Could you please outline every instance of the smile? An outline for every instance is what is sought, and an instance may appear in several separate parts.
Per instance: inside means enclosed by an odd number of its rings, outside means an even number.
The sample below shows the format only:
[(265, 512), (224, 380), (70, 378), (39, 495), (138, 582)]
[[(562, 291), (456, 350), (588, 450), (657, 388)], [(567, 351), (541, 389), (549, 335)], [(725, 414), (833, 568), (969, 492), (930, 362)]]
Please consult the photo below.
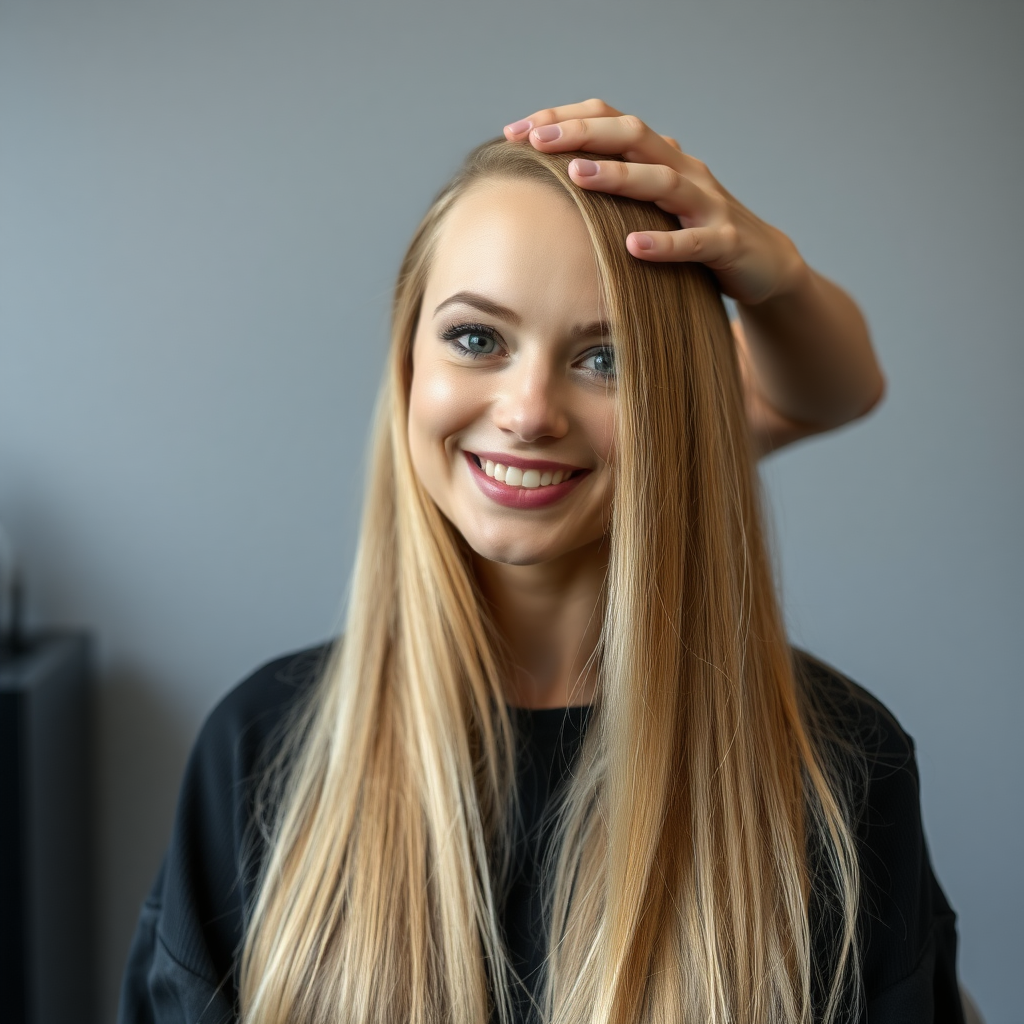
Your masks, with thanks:
[(559, 463), (522, 459), (489, 452), (478, 453), (464, 452), (475, 481), (486, 496), (505, 506), (525, 509), (543, 507), (560, 500), (574, 489), (591, 470)]

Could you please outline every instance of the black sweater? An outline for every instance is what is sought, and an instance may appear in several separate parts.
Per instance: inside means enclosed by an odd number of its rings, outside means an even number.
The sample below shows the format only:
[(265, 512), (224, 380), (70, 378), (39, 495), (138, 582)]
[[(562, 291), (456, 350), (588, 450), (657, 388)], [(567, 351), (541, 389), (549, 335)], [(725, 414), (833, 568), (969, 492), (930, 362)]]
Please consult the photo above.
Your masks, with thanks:
[[(316, 678), (327, 648), (318, 648), (268, 663), (228, 694), (209, 716), (195, 745), (185, 773), (169, 848), (140, 916), (124, 976), (119, 1019), (122, 1024), (217, 1024), (237, 1020), (236, 955), (243, 937), (244, 910), (252, 896), (256, 868), (246, 856), (252, 837), (250, 817), (257, 774), (270, 745), (278, 741), (285, 716)], [(869, 1024), (963, 1024), (955, 970), (956, 940), (955, 917), (932, 871), (921, 825), (918, 778), (913, 744), (886, 709), (869, 694), (809, 657), (797, 654), (804, 678), (867, 755), (868, 774), (857, 826), (863, 893), (860, 927), (863, 983)], [(541, 815), (551, 792), (569, 770), (587, 727), (588, 708), (515, 711), (520, 743), (517, 778), (524, 827), (519, 836), (516, 861), (520, 868), (509, 889), (503, 920), (511, 959), (524, 980), (519, 1004), (523, 1018), (544, 949), (545, 935), (538, 896), (539, 862), (550, 833)]]

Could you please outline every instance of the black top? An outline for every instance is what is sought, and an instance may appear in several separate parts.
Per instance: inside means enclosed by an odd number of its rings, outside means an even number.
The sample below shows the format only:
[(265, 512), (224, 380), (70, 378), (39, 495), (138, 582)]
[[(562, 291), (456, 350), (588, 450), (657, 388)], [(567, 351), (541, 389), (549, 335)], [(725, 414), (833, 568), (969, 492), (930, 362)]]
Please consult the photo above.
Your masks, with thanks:
[[(268, 663), (228, 694), (208, 717), (192, 752), (184, 777), (170, 844), (138, 923), (124, 977), (119, 1018), (121, 1024), (220, 1024), (236, 1020), (236, 955), (243, 937), (243, 913), (253, 894), (250, 815), (258, 771), (267, 752), (280, 736), (282, 720), (316, 678), (327, 648), (317, 648)], [(932, 872), (920, 818), (919, 785), (913, 742), (877, 700), (827, 667), (798, 652), (802, 673), (867, 756), (868, 772), (857, 825), (863, 894), (860, 924), (863, 980), (869, 1024), (964, 1024), (955, 969), (956, 943), (955, 916)], [(579, 749), (588, 722), (588, 708), (515, 710), (520, 745), (517, 780), (523, 819), (516, 847), (517, 874), (510, 882), (503, 918), (512, 962), (525, 980), (519, 999), (523, 1016), (546, 942), (538, 894), (539, 866), (551, 831), (543, 812), (551, 793), (567, 773)]]

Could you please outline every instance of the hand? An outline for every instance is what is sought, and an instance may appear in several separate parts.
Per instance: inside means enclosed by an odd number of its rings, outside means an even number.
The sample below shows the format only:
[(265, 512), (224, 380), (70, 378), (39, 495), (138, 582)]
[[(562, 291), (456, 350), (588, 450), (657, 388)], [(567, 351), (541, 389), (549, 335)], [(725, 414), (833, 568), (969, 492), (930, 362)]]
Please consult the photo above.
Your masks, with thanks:
[(569, 164), (569, 175), (579, 187), (650, 201), (679, 218), (681, 230), (633, 232), (626, 239), (627, 250), (637, 258), (650, 261), (704, 262), (716, 275), (723, 293), (750, 307), (801, 287), (808, 270), (794, 244), (785, 234), (758, 218), (723, 188), (702, 162), (682, 152), (676, 140), (657, 134), (636, 116), (625, 115), (596, 98), (581, 103), (545, 109), (503, 129), (509, 141), (525, 141), (544, 153), (582, 151), (594, 154), (620, 154), (626, 162), (576, 159)]

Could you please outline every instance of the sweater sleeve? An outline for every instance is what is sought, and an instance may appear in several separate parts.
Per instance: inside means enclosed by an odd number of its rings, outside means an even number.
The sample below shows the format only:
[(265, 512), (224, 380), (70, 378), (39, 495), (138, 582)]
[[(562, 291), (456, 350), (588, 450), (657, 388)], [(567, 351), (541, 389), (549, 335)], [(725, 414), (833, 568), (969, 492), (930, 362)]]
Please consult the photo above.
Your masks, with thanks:
[(864, 962), (869, 1024), (888, 1022), (904, 1024), (963, 1024), (963, 1012), (956, 975), (956, 918), (933, 872), (920, 811), (920, 786), (914, 743), (887, 713), (879, 729), (888, 733), (871, 769), (869, 800), (860, 831), (863, 895), (862, 930), (866, 943)]
[(955, 916), (929, 866), (928, 873), (930, 893), (931, 923), (919, 962), (911, 973), (873, 996), (868, 1003), (867, 1018), (869, 1024), (932, 1022), (936, 1024), (964, 1024), (964, 1011), (956, 971), (956, 936)]
[(956, 971), (956, 918), (932, 868), (921, 815), (919, 775), (914, 743), (884, 705), (866, 691), (800, 651), (802, 674), (814, 686), (818, 707), (827, 707), (834, 734), (844, 740), (843, 749), (857, 752), (850, 764), (850, 776), (864, 780), (856, 812), (856, 838), (861, 879), (861, 896), (858, 923), (862, 989), (867, 1024), (963, 1024), (964, 1018)]
[(160, 934), (160, 928), (167, 875), (167, 862), (165, 858), (150, 894), (142, 908), (130, 951), (123, 980), (118, 1021), (122, 1024), (224, 1024), (236, 1020), (232, 993), (226, 986), (214, 984), (207, 975), (214, 973), (212, 963), (203, 974), (198, 974), (174, 955)]
[[(867, 1015), (868, 1024), (965, 1024), (956, 970), (956, 918), (933, 871), (922, 832), (916, 861), (902, 870), (899, 862), (890, 862), (891, 873), (866, 872), (862, 930), (871, 938), (864, 957), (868, 992)], [(900, 965), (901, 976), (893, 980), (893, 965)], [(898, 885), (909, 883), (907, 889), (899, 890)]]
[(218, 704), (201, 730), (185, 770), (168, 850), (139, 917), (122, 984), (118, 1024), (227, 1024), (237, 1018), (237, 984), (236, 961), (244, 936), (245, 916), (258, 872), (259, 851), (251, 824), (253, 795), (265, 757), (280, 737), (289, 712), (317, 675), (326, 649), (320, 648), (273, 661), (249, 677)]

